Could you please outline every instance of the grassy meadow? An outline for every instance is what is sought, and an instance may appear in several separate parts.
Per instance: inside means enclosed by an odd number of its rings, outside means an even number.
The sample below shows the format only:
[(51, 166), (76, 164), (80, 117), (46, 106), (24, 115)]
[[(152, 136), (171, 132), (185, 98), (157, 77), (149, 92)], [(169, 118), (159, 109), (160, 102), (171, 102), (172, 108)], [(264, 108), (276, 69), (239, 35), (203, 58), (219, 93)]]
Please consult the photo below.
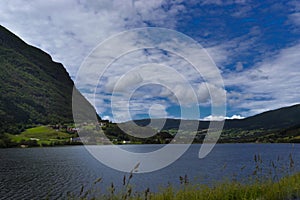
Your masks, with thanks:
[(62, 145), (67, 144), (70, 140), (70, 138), (75, 134), (71, 134), (60, 131), (47, 126), (37, 126), (39, 127), (35, 127), (27, 129), (21, 133), (16, 135), (8, 134), (7, 135), (7, 136), (12, 142), (20, 145), (37, 146), (45, 146)]
[(300, 199), (300, 173), (295, 173), (297, 174), (287, 176), (277, 181), (270, 180), (262, 182), (255, 182), (248, 184), (231, 181), (218, 183), (211, 187), (204, 185), (191, 185), (184, 182), (179, 189), (170, 186), (162, 189), (158, 192), (153, 193), (148, 189), (142, 192), (134, 192), (129, 184), (125, 183), (122, 191), (116, 192), (113, 183), (108, 190), (110, 194), (94, 196), (93, 192), (98, 190), (96, 188), (99, 181), (95, 180), (95, 188), (85, 191), (83, 186), (79, 195), (70, 195), (68, 199), (88, 199), (111, 200), (187, 200), (257, 200), (293, 200)]
[[(234, 177), (221, 181), (209, 186), (204, 184), (191, 184), (187, 176), (179, 176), (180, 188), (169, 185), (169, 186), (161, 189), (157, 192), (152, 192), (149, 188), (144, 191), (134, 191), (134, 187), (130, 183), (131, 179), (134, 178), (133, 172), (137, 171), (139, 164), (126, 176), (123, 177), (122, 189), (117, 189), (112, 182), (109, 187), (104, 189), (108, 192), (104, 194), (99, 193), (99, 191), (104, 191), (101, 184), (102, 178), (95, 180), (92, 187), (86, 188), (82, 186), (78, 194), (68, 194), (68, 199), (78, 199), (85, 200), (89, 199), (110, 200), (187, 200), (300, 200), (300, 172), (295, 172), (295, 163), (291, 153), (288, 157), (288, 163), (279, 166), (276, 161), (271, 161), (269, 167), (266, 168), (260, 154), (254, 156), (254, 161), (255, 165), (254, 170), (245, 181), (237, 181)], [(285, 177), (278, 176), (280, 173), (284, 173)], [(267, 171), (271, 172), (266, 174), (262, 172)]]

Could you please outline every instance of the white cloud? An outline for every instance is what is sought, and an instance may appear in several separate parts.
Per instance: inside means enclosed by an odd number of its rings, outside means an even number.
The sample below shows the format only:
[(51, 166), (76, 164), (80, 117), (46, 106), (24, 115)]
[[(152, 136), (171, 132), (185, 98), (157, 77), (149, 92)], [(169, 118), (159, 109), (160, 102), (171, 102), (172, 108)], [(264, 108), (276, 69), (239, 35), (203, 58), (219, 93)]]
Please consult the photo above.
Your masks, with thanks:
[(233, 115), (230, 117), (218, 116), (214, 116), (210, 115), (208, 116), (203, 118), (202, 120), (205, 121), (221, 121), (225, 119), (243, 119), (245, 118), (239, 115)]
[(235, 70), (238, 71), (242, 71), (244, 67), (243, 66), (242, 62), (237, 62)]
[(294, 13), (289, 16), (289, 18), (292, 22), (293, 23), (299, 26), (300, 24), (300, 12), (296, 12), (298, 13)]
[[(162, 105), (167, 108), (175, 104), (188, 107), (201, 104), (209, 104), (212, 96), (215, 104), (222, 104), (225, 100), (225, 91), (222, 87), (222, 81), (219, 72), (205, 50), (201, 48), (189, 39), (175, 32), (169, 32), (167, 34), (165, 29), (157, 30), (150, 29), (156, 34), (155, 37), (147, 32), (140, 31), (123, 34), (104, 43), (90, 55), (80, 70), (76, 82), (79, 89), (92, 91), (97, 87), (96, 92), (96, 96), (101, 96), (101, 98), (108, 99), (107, 103), (111, 102), (114, 110), (115, 121), (126, 121), (139, 114), (147, 114), (150, 107), (153, 103), (158, 103), (157, 99), (163, 99)], [(150, 48), (144, 50), (145, 46)], [(156, 87), (152, 85), (159, 85), (160, 87)], [(147, 88), (149, 84), (153, 86)]]
[(106, 115), (102, 117), (103, 120), (107, 120), (112, 121), (111, 117), (107, 115)]
[(290, 12), (291, 12), (288, 16), (288, 24), (291, 24), (293, 27), (291, 31), (294, 32), (299, 33), (300, 19), (300, 5), (299, 1), (291, 1), (287, 4), (291, 6)]
[(167, 118), (168, 115), (166, 111), (166, 107), (160, 104), (154, 104), (150, 107), (149, 112), (150, 119), (151, 118)]
[(16, 0), (2, 0), (0, 3), (0, 12), (1, 14), (0, 23), (18, 35), (28, 43), (41, 48), (50, 53), (54, 60), (62, 62), (72, 76), (75, 75), (81, 62), (96, 45), (112, 35), (130, 28), (147, 26), (144, 20), (151, 20), (151, 23), (158, 25), (162, 24), (166, 25), (170, 28), (174, 27), (176, 23), (175, 16), (186, 8), (177, 1), (169, 3), (170, 9), (166, 10), (161, 7), (164, 1), (151, 0), (146, 2), (142, 1), (121, 0), (77, 1), (68, 0), (64, 1), (59, 1), (51, 0), (47, 1), (39, 0), (26, 1)]
[(130, 88), (135, 87), (139, 84), (143, 82), (143, 79), (139, 73), (133, 72), (127, 72), (120, 77), (120, 79), (116, 79), (116, 77), (115, 76), (111, 77), (108, 77), (108, 82), (106, 86), (109, 92), (127, 92)]
[(208, 103), (212, 101), (214, 101), (213, 104), (218, 105), (222, 104), (224, 99), (226, 98), (226, 90), (225, 92), (224, 88), (221, 88), (209, 83), (200, 83), (198, 89), (197, 94), (200, 102), (203, 103)]
[(210, 4), (222, 6), (226, 5), (237, 4), (246, 4), (247, 2), (247, 0), (224, 0), (226, 1), (222, 0), (203, 0), (201, 4), (204, 5), (210, 5)]
[(233, 115), (230, 117), (226, 117), (226, 119), (244, 119), (245, 117), (240, 116), (242, 115)]
[(225, 85), (232, 87), (237, 87), (242, 92), (232, 92), (228, 94), (229, 99), (228, 102), (236, 108), (249, 110), (242, 113), (243, 115), (247, 116), (274, 109), (299, 103), (300, 94), (297, 90), (300, 86), (300, 80), (299, 82), (300, 72), (298, 66), (300, 66), (300, 43), (293, 46), (283, 49), (273, 56), (262, 61), (252, 68), (239, 72), (232, 72), (225, 75)]
[(227, 119), (223, 116), (216, 116), (210, 115), (208, 116), (203, 118), (202, 120), (205, 121), (221, 121)]
[(229, 64), (233, 64), (238, 61), (242, 63), (244, 61), (240, 59), (245, 55), (249, 56), (249, 51), (256, 49), (256, 52), (259, 58), (261, 56), (267, 57), (269, 53), (268, 52), (265, 46), (261, 45), (260, 44), (259, 40), (261, 39), (262, 35), (262, 31), (260, 27), (255, 26), (250, 29), (249, 29), (248, 33), (241, 35), (237, 37), (231, 38), (227, 40), (221, 41), (216, 41), (216, 44), (208, 44), (210, 45), (214, 45), (209, 48), (208, 47), (208, 51), (216, 63), (217, 63), (218, 67), (225, 71), (225, 66)]

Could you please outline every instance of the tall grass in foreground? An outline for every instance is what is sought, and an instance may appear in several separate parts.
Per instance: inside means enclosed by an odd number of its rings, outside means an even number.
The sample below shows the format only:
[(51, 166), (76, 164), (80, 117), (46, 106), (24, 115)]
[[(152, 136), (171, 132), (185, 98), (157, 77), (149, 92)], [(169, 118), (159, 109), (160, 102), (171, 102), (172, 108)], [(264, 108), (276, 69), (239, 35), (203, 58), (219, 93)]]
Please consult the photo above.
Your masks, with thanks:
[[(251, 199), (256, 200), (256, 199), (277, 200), (300, 199), (300, 173), (295, 175), (294, 175), (283, 178), (277, 182), (268, 181), (264, 183), (241, 184), (237, 182), (225, 182), (218, 184), (213, 187), (203, 186), (205, 185), (197, 186), (187, 186), (177, 191), (171, 187), (167, 188), (160, 192), (155, 194), (150, 194), (148, 199), (159, 200), (196, 200), (230, 200), (234, 199), (241, 200)], [(144, 199), (142, 198), (131, 198), (134, 199)]]
[[(85, 190), (83, 186), (79, 194), (80, 195), (69, 194), (68, 199), (78, 199), (123, 200), (236, 200), (294, 200), (300, 200), (300, 173), (293, 173), (294, 167), (294, 161), (291, 154), (289, 156), (289, 163), (284, 167), (280, 167), (276, 165), (276, 162), (270, 161), (269, 164), (272, 168), (267, 171), (263, 169), (264, 165), (263, 161), (260, 155), (255, 155), (254, 158), (255, 165), (254, 170), (248, 181), (239, 182), (235, 178), (217, 183), (212, 186), (209, 186), (201, 184), (190, 184), (188, 180), (187, 176), (181, 177), (179, 179), (181, 185), (179, 189), (172, 186), (166, 187), (155, 193), (151, 192), (149, 188), (141, 192), (134, 192), (130, 183), (134, 172), (138, 171), (139, 164), (137, 164), (128, 176), (124, 176), (123, 179), (122, 189), (117, 192), (113, 182), (110, 186), (107, 193), (103, 194), (97, 193), (97, 184), (102, 182), (102, 178), (97, 179), (94, 183), (95, 188)], [(286, 176), (281, 179), (278, 175), (279, 172), (285, 172)]]

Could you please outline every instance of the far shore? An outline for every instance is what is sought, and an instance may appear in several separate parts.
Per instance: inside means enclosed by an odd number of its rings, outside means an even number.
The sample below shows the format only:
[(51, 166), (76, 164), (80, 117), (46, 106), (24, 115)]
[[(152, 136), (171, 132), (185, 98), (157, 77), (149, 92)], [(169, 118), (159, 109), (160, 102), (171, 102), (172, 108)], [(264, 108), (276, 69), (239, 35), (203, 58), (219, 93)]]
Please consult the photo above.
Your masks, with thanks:
[[(63, 147), (67, 147), (86, 146), (114, 146), (112, 145), (121, 146), (140, 145), (169, 145), (167, 144), (174, 145), (184, 145), (179, 143), (175, 144), (169, 144), (171, 143), (166, 144), (150, 143), (145, 144), (141, 143), (129, 143), (125, 144), (119, 143), (121, 144), (75, 144), (61, 145), (43, 146), (28, 146), (22, 145), (10, 147), (0, 147), (0, 149), (5, 149), (16, 148), (20, 149), (33, 148), (44, 148)], [(289, 144), (293, 145), (296, 144), (296, 145), (300, 143), (273, 143), (259, 142), (261, 143), (255, 142), (235, 142), (229, 143), (231, 142), (227, 142), (221, 143), (223, 142), (219, 142), (215, 144), (217, 145), (221, 145), (234, 144), (274, 144), (278, 145), (283, 144)], [(200, 145), (204, 143), (202, 143), (193, 143), (189, 145)], [(205, 144), (209, 144), (211, 143), (207, 143)]]

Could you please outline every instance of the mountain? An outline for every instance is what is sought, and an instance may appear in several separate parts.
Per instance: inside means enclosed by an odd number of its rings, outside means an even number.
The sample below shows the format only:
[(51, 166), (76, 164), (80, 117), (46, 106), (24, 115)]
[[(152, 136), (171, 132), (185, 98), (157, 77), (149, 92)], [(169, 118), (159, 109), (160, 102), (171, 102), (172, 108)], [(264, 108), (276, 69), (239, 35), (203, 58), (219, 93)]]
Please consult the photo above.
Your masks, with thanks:
[[(17, 133), (21, 132), (29, 125), (45, 124), (68, 123), (73, 123), (72, 106), (72, 95), (74, 84), (62, 64), (53, 61), (50, 55), (37, 48), (27, 44), (15, 35), (2, 26), (0, 26), (0, 90), (1, 94), (0, 99), (0, 133)], [(242, 131), (246, 139), (249, 135), (249, 140), (244, 141), (252, 141), (258, 137), (266, 135), (264, 130), (268, 130), (268, 139), (275, 141), (279, 137), (283, 139), (290, 138), (298, 141), (300, 128), (300, 104), (292, 106), (278, 109), (266, 112), (240, 120), (226, 120), (224, 126), (225, 134), (240, 137)], [(160, 129), (160, 131), (165, 130), (177, 129), (182, 120), (176, 119), (153, 119), (151, 122), (152, 127)], [(97, 113), (92, 106), (76, 89), (73, 90), (79, 100), (81, 112), (77, 113), (80, 120), (81, 113), (92, 113)], [(207, 129), (209, 125), (209, 121), (184, 120), (184, 129), (188, 130), (192, 124), (199, 123), (199, 130)], [(113, 125), (109, 125), (106, 129), (107, 133), (112, 135), (120, 132), (116, 137), (124, 134)], [(145, 126), (150, 123), (149, 119), (133, 121), (141, 126)], [(166, 132), (161, 132), (163, 136), (155, 139), (160, 139), (166, 137)], [(161, 126), (161, 121), (167, 121), (162, 129)]]
[(255, 129), (260, 129), (258, 128), (267, 129), (279, 129), (286, 128), (298, 125), (300, 124), (300, 104), (299, 104), (291, 106), (280, 108), (278, 109), (265, 112), (244, 119), (238, 120), (226, 120), (225, 127), (226, 128), (234, 128)]
[[(69, 123), (73, 123), (72, 108), (72, 94), (74, 84), (66, 70), (62, 64), (53, 61), (50, 55), (37, 48), (27, 44), (15, 35), (2, 26), (0, 26), (0, 113), (0, 132), (18, 133), (24, 129), (27, 124), (44, 124)], [(94, 109), (84, 97), (75, 89), (74, 91), (80, 99), (82, 105), (85, 109), (89, 109), (96, 113)]]
[[(263, 129), (267, 130), (272, 129), (283, 129), (292, 127), (300, 125), (300, 104), (291, 106), (265, 112), (243, 119), (225, 120), (224, 129), (242, 129), (246, 130)], [(185, 126), (184, 129), (188, 128), (188, 125), (192, 123), (199, 123), (199, 129), (207, 129), (209, 125), (208, 121), (187, 120), (173, 119), (152, 119), (151, 124), (155, 126), (161, 124), (161, 121), (167, 121), (162, 129), (163, 130), (175, 129), (178, 128), (181, 121), (184, 121)], [(135, 123), (141, 126), (145, 126), (150, 123), (150, 119), (143, 119), (141, 120), (134, 120)]]
[[(281, 143), (300, 143), (300, 104), (269, 111), (243, 119), (225, 120), (225, 122), (223, 130), (218, 141), (220, 143), (250, 143), (254, 142)], [(196, 143), (202, 143), (209, 125), (209, 121), (186, 120), (174, 119), (151, 119), (134, 120), (134, 122), (140, 126), (147, 126), (151, 122), (152, 127), (161, 131), (165, 131), (174, 135), (180, 124), (180, 130), (190, 130), (193, 125), (198, 124), (198, 131), (194, 141)], [(129, 124), (132, 122), (127, 122), (125, 123)], [(161, 127), (162, 123), (165, 126)]]

